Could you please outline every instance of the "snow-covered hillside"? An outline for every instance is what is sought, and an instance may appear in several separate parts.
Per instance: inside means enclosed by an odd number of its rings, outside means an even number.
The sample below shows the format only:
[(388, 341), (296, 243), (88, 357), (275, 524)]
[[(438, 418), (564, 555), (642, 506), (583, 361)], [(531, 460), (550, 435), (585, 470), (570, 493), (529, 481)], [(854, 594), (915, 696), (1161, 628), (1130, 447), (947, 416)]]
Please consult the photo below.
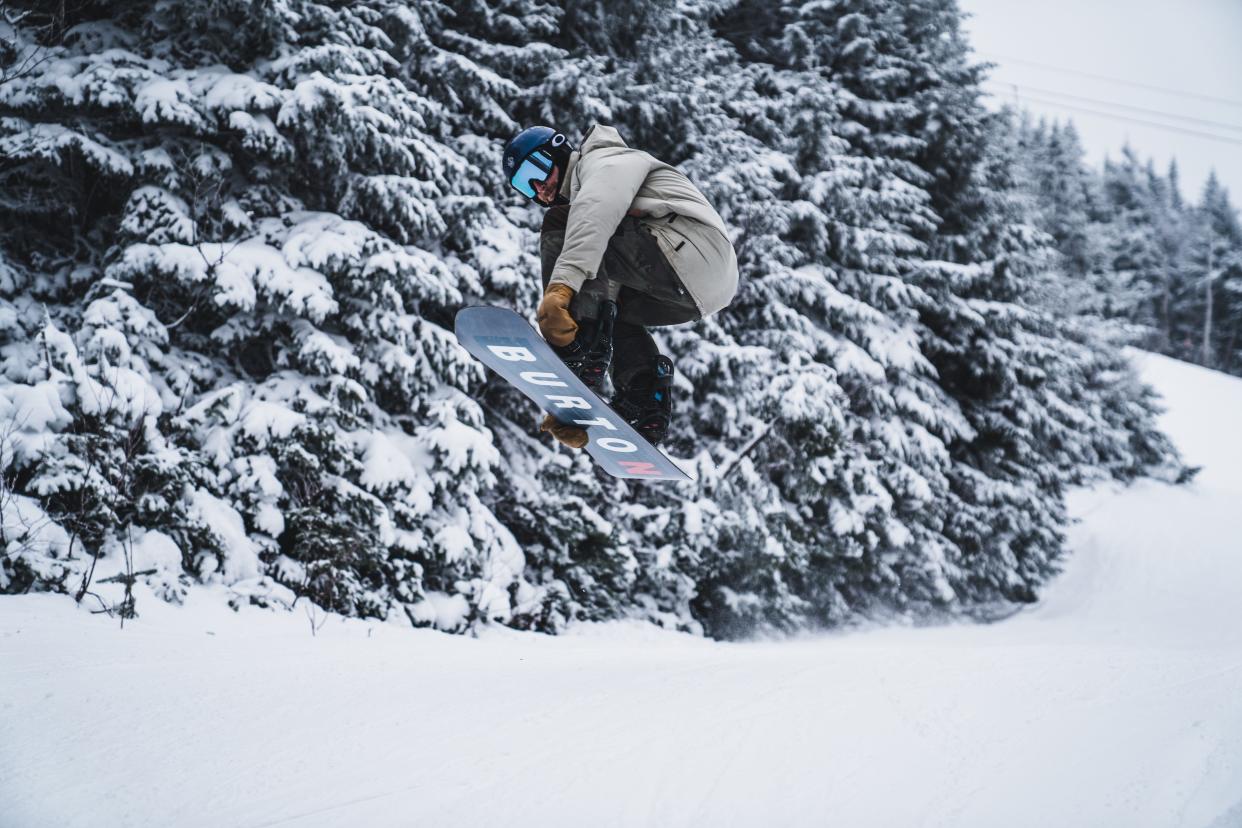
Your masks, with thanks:
[(1194, 484), (1178, 488), (1151, 481), (1074, 494), (1070, 564), (1036, 608), (994, 625), (878, 630), (786, 642), (722, 644), (626, 625), (585, 626), (561, 639), (499, 630), (476, 640), (330, 617), (311, 635), (312, 618), (250, 609), (231, 614), (206, 591), (191, 591), (186, 609), (147, 598), (141, 619), (124, 627), (51, 594), (0, 599), (0, 823), (7, 828), (34, 826), (483, 826), (1190, 826), (1242, 826), (1242, 431), (1242, 381), (1152, 355), (1137, 354), (1142, 371), (1169, 401), (1164, 423), (1190, 463), (1205, 466)]

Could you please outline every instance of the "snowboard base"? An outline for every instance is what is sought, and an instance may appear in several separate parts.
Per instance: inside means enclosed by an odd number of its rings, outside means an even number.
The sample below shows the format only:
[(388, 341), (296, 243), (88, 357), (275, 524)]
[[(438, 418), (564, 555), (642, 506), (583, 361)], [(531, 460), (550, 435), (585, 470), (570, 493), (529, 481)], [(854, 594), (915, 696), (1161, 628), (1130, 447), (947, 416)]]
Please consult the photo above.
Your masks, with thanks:
[(541, 336), (517, 313), (506, 308), (480, 306), (461, 309), (455, 318), (455, 333), (460, 345), (562, 423), (583, 427), (589, 436), (586, 450), (606, 472), (616, 477), (632, 479), (690, 481), (694, 479), (643, 437), (570, 371)]

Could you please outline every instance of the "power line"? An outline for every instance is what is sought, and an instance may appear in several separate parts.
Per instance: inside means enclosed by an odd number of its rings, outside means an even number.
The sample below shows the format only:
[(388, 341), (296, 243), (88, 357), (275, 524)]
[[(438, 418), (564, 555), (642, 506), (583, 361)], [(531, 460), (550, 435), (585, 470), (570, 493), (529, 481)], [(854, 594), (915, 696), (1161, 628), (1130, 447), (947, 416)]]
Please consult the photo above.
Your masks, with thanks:
[[(1170, 125), (1097, 110), (1053, 100), (1043, 99), (1028, 95), (1021, 99), (1050, 106), (1082, 112), (1110, 119), (1138, 124), (1167, 131), (1176, 132), (1242, 146), (1242, 140), (1192, 129), (1182, 128)], [(994, 97), (1003, 97), (994, 93), (987, 93)]]
[(1134, 81), (1044, 63), (987, 52), (979, 51), (979, 54), (992, 59), (1031, 66), (1049, 70), (1158, 92), (1233, 106), (1242, 107), (1242, 101), (1217, 97), (1189, 91), (1146, 84)]
[(988, 83), (996, 84), (1018, 90), (1027, 90), (1039, 94), (1070, 99), (1164, 118), (1218, 128), (1242, 132), (1242, 125), (1228, 123), (1197, 118), (1180, 114), (1122, 104), (1100, 99), (1082, 96), (1036, 87), (1010, 83), (997, 80), (989, 80)]

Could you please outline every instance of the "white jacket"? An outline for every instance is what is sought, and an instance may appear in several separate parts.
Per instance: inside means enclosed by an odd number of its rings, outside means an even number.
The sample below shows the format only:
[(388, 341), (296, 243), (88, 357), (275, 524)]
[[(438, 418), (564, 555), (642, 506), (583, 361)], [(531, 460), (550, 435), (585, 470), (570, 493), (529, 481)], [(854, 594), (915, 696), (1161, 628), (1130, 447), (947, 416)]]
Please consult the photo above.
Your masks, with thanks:
[(560, 192), (571, 202), (563, 249), (550, 276), (550, 283), (568, 284), (577, 293), (585, 281), (595, 277), (610, 239), (625, 215), (632, 214), (651, 230), (665, 256), (705, 317), (730, 304), (738, 287), (737, 259), (720, 216), (683, 173), (645, 152), (627, 147), (614, 127), (597, 124), (590, 129), (579, 150), (572, 154)]

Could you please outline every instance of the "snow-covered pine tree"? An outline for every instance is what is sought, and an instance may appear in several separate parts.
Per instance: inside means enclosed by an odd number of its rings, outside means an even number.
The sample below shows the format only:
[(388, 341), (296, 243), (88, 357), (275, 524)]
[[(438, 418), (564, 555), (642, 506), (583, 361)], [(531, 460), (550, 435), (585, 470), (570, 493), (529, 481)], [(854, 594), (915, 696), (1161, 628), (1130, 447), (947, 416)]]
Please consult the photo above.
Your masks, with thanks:
[[(1209, 292), (1207, 276), (1209, 225), (1215, 224), (1219, 261), (1231, 261), (1230, 223), (1237, 225), (1237, 212), (1218, 182), (1208, 181), (1199, 206), (1183, 202), (1176, 163), (1163, 176), (1128, 147), (1123, 149), (1119, 160), (1107, 160), (1101, 172), (1086, 167), (1072, 124), (1033, 126), (1026, 115), (1015, 128), (1023, 151), (1018, 159), (1021, 192), (1034, 201), (1036, 225), (1053, 236), (1064, 277), (1056, 283), (1056, 298), (1043, 305), (1059, 314), (1064, 311), (1084, 316), (1082, 336), (1092, 338), (1085, 328), (1104, 330), (1117, 341), (1135, 343), (1181, 358), (1236, 372), (1242, 367), (1230, 354), (1236, 352), (1237, 306), (1229, 275)], [(1206, 325), (1209, 295), (1212, 301), (1211, 325)], [(1205, 351), (1204, 332), (1211, 341)]]
[[(891, 7), (789, 3), (775, 9), (743, 4), (720, 21), (721, 31), (739, 50), (772, 117), (752, 120), (756, 134), (785, 157), (773, 171), (780, 184), (775, 198), (760, 204), (769, 217), (769, 237), (751, 247), (743, 264), (746, 289), (729, 330), (744, 345), (769, 351), (774, 364), (759, 369), (791, 383), (764, 382), (773, 403), (755, 412), (768, 429), (742, 462), (773, 490), (766, 518), (773, 536), (766, 552), (795, 623), (836, 621), (875, 606), (924, 608), (954, 599), (944, 569), (938, 510), (946, 484), (947, 442), (966, 424), (938, 387), (917, 342), (918, 307), (927, 297), (903, 280), (922, 254), (937, 222), (927, 188), (933, 178), (913, 161), (926, 144), (912, 136), (920, 116), (911, 99), (916, 77), (926, 71), (911, 50), (901, 18)], [(762, 606), (762, 592), (741, 591), (722, 583), (723, 605)], [(739, 206), (755, 196), (743, 187), (734, 199)]]
[(1088, 224), (1099, 217), (1099, 201), (1098, 184), (1085, 167), (1085, 153), (1073, 122), (1047, 124), (1042, 122), (1027, 135), (1025, 159), (1033, 168), (1028, 180), (1036, 186), (1046, 210), (1042, 224), (1055, 240), (1057, 249), (1063, 258), (1060, 267), (1072, 278), (1085, 278), (1095, 265), (1095, 251)]
[(1151, 298), (1152, 309), (1151, 315), (1155, 322), (1155, 331), (1150, 340), (1153, 350), (1169, 353), (1173, 339), (1173, 306), (1184, 259), (1186, 228), (1176, 161), (1171, 161), (1167, 176), (1160, 176), (1149, 162), (1147, 172), (1148, 188), (1151, 195), (1150, 204), (1162, 271), (1155, 278), (1155, 289)]
[[(20, 162), (0, 167), (19, 196), (0, 203), (4, 410), (31, 414), (4, 452), (7, 510), (33, 527), (7, 545), (6, 588), (65, 585), (64, 558), (154, 561), (170, 596), (186, 585), (180, 570), (255, 601), (287, 601), (297, 592), (351, 613), (385, 615), (400, 605), (414, 621), (455, 629), (484, 619), (557, 630), (567, 619), (633, 613), (718, 635), (843, 622), (867, 613), (966, 609), (997, 597), (1022, 598), (1047, 575), (1059, 546), (1056, 486), (1037, 498), (1032, 489), (1085, 471), (1088, 442), (1113, 445), (1151, 429), (1142, 390), (1089, 371), (1077, 398), (1046, 379), (1072, 335), (1022, 308), (1042, 242), (1026, 228), (1021, 198), (989, 200), (983, 182), (1003, 180), (1009, 161), (987, 157), (991, 128), (977, 104), (977, 84), (950, 0), (828, 2), (451, 0), (422, 3), (213, 0), (190, 7), (152, 0), (77, 7), (50, 32), (32, 7), (13, 49), (46, 48), (55, 60), (0, 87), (0, 142)], [(533, 236), (540, 215), (508, 194), (495, 166), (502, 140), (530, 121), (583, 130), (595, 119), (617, 125), (631, 142), (685, 168), (733, 227), (744, 279), (738, 302), (715, 319), (659, 335), (678, 361), (681, 417), (671, 447), (695, 462), (701, 483), (671, 491), (604, 479), (586, 458), (535, 441), (529, 405), (469, 362), (449, 338), (454, 308), (488, 300), (530, 310), (538, 295)], [(140, 484), (161, 492), (127, 520), (129, 551), (106, 539), (87, 550), (63, 525), (80, 479), (55, 467), (88, 451), (69, 438), (86, 433), (102, 448), (130, 445), (165, 464)], [(143, 443), (125, 443), (130, 418), (103, 428), (80, 401), (81, 375), (141, 404)], [(1068, 450), (1061, 440), (1076, 407), (1106, 412), (1080, 421), (1083, 437)], [(61, 501), (30, 487), (36, 473), (69, 483)], [(1157, 443), (1151, 456), (1127, 455), (1139, 471), (1164, 457)], [(113, 490), (129, 498), (124, 476), (109, 474)], [(1037, 407), (1067, 406), (1040, 420)]]
[[(902, 179), (927, 191), (932, 220), (918, 238), (922, 244), (897, 272), (915, 296), (922, 359), (932, 359), (940, 409), (952, 413), (952, 429), (932, 430), (948, 453), (941, 465), (948, 480), (934, 489), (937, 508), (924, 510), (918, 550), (926, 558), (925, 569), (935, 571), (938, 601), (951, 609), (970, 609), (998, 598), (1022, 600), (1053, 571), (1051, 562), (1060, 552), (1059, 526), (1063, 518), (1060, 492), (1039, 488), (1049, 483), (1050, 470), (1039, 458), (1048, 437), (1022, 427), (999, 442), (995, 418), (1020, 408), (1035, 409), (1027, 400), (1022, 374), (1036, 354), (1029, 343), (1031, 326), (1020, 304), (1021, 263), (992, 261), (997, 252), (980, 250), (963, 241), (992, 223), (1005, 224), (1012, 216), (999, 200), (978, 208), (987, 195), (974, 192), (980, 178), (1005, 174), (1004, 163), (989, 166), (984, 158), (988, 126), (978, 102), (980, 71), (970, 63), (955, 3), (933, 1), (878, 8), (874, 34), (854, 18), (837, 28), (857, 30), (859, 36), (840, 53), (876, 55), (856, 71), (844, 73), (861, 99), (875, 103), (856, 112), (854, 120), (871, 125), (892, 158), (906, 161), (911, 169)], [(1012, 229), (1012, 240), (997, 226), (994, 241), (1006, 254), (1020, 253), (1021, 227)], [(943, 344), (962, 338), (956, 358)], [(1043, 360), (1052, 358), (1056, 350), (1043, 347)], [(998, 462), (997, 452), (1008, 454), (1010, 460)]]
[[(68, 413), (44, 419), (40, 453), (12, 459), (17, 491), (70, 519), (37, 475), (52, 474), (51, 459), (77, 457), (71, 437), (87, 430), (108, 445), (124, 443), (94, 426), (84, 386), (128, 369), (121, 407), (155, 453), (168, 441), (201, 463), (172, 463), (191, 479), (162, 484), (163, 511), (115, 520), (105, 532), (160, 531), (173, 539), (192, 575), (229, 584), (240, 594), (306, 595), (332, 609), (382, 616), (402, 604), (415, 621), (459, 628), (471, 618), (540, 614), (541, 592), (523, 580), (521, 547), (481, 499), (495, 483), (499, 455), (471, 390), (483, 375), (451, 338), (452, 313), (468, 295), (519, 290), (523, 256), (498, 240), (518, 234), (483, 194), (490, 178), (451, 144), (452, 87), (424, 85), (402, 63), (418, 60), (440, 18), (392, 1), (341, 5), (295, 0), (258, 4), (220, 0), (187, 7), (162, 1), (75, 7), (56, 39), (24, 44), (48, 53), (39, 70), (0, 87), (4, 152), (13, 198), (5, 202), (5, 252), (22, 280), (4, 298), (22, 324), (6, 348), (7, 399), (38, 382), (57, 382)], [(61, 474), (62, 500), (87, 500), (83, 476)], [(48, 303), (48, 321), (21, 307), (23, 291)], [(203, 528), (215, 546), (187, 542), (186, 526)], [(466, 61), (440, 49), (435, 59), (461, 67)], [(62, 330), (69, 330), (83, 367), (77, 368)], [(102, 554), (107, 539), (94, 539), (85, 553)], [(34, 37), (37, 12), (22, 30)]]
[(1169, 266), (1157, 227), (1160, 195), (1153, 187), (1155, 173), (1144, 166), (1132, 149), (1126, 146), (1119, 161), (1106, 161), (1103, 173), (1104, 198), (1109, 206), (1107, 223), (1099, 226), (1104, 232), (1101, 244), (1103, 258), (1095, 286), (1101, 297), (1098, 311), (1106, 318), (1124, 318), (1156, 332), (1164, 326), (1159, 316), (1159, 297), (1165, 292), (1163, 283), (1169, 272)]
[(1037, 217), (1022, 189), (1022, 133), (1005, 113), (990, 117), (983, 153), (957, 199), (961, 233), (942, 236), (937, 245), (948, 263), (929, 262), (929, 271), (941, 270), (940, 291), (949, 275), (952, 293), (926, 312), (928, 350), (945, 387), (959, 403), (976, 436), (952, 446), (955, 461), (947, 533), (954, 541), (954, 562), (965, 583), (960, 590), (979, 599), (1026, 600), (1057, 565), (1061, 552), (1065, 486), (1109, 475), (1128, 480), (1139, 469), (1159, 467), (1175, 455), (1172, 448), (1152, 425), (1153, 403), (1119, 352), (1088, 328), (1054, 314), (1050, 308), (1061, 300), (1064, 275), (1049, 268), (1061, 261), (1053, 250), (1054, 239), (1033, 226)]
[(1242, 372), (1242, 363), (1238, 362), (1239, 330), (1242, 312), (1242, 224), (1226, 190), (1213, 171), (1205, 184), (1199, 203), (1193, 211), (1192, 230), (1186, 242), (1186, 265), (1179, 314), (1181, 337), (1189, 358), (1213, 368)]

